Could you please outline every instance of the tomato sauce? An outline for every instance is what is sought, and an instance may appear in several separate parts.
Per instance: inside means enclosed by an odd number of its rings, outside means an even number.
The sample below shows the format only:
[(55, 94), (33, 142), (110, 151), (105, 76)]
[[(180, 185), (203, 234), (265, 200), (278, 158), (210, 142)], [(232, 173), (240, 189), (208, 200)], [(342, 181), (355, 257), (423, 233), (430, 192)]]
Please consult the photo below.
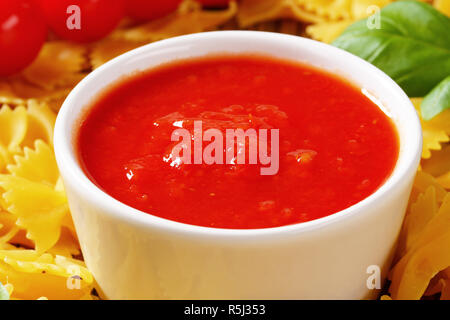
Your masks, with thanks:
[[(80, 124), (77, 142), (80, 163), (88, 176), (97, 186), (116, 199), (132, 207), (156, 216), (188, 224), (218, 228), (249, 229), (275, 227), (309, 221), (330, 215), (359, 202), (377, 190), (391, 174), (397, 160), (399, 148), (396, 129), (385, 113), (356, 87), (336, 76), (303, 64), (255, 55), (221, 55), (180, 61), (158, 67), (126, 79), (109, 89), (93, 103)], [(171, 134), (177, 127), (192, 130), (193, 122), (201, 120), (204, 128), (215, 128), (223, 132), (230, 128), (279, 129), (279, 171), (273, 175), (260, 175), (260, 164), (188, 164), (172, 161), (169, 155), (176, 142), (171, 141)]]

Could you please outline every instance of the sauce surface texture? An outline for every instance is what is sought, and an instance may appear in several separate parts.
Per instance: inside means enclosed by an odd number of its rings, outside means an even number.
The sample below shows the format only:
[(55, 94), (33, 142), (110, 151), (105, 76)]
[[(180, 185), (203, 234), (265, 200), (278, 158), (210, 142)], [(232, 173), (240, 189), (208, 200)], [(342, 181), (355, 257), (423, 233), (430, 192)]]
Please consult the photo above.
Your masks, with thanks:
[[(130, 206), (156, 216), (193, 225), (222, 228), (247, 229), (275, 227), (313, 220), (335, 213), (364, 199), (378, 189), (392, 172), (398, 157), (398, 139), (395, 127), (383, 111), (359, 90), (340, 78), (308, 66), (282, 60), (250, 55), (226, 55), (175, 62), (129, 78), (112, 87), (96, 101), (83, 118), (78, 135), (77, 144), (80, 163), (89, 178), (109, 195)], [(230, 128), (279, 128), (279, 172), (274, 175), (260, 175), (260, 164), (192, 164), (174, 163), (168, 155), (177, 143), (171, 141), (171, 132), (181, 127), (191, 130), (195, 120), (202, 120), (203, 129), (216, 128), (223, 132)]]

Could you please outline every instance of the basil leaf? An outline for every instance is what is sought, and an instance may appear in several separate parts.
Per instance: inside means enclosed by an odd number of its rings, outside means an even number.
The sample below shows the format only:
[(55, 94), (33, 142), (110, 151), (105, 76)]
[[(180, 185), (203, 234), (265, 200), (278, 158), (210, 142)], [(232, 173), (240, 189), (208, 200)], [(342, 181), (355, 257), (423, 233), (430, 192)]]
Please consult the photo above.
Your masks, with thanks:
[(448, 76), (433, 89), (424, 99), (421, 104), (421, 112), (423, 120), (429, 120), (443, 111), (450, 108), (450, 76)]
[(0, 300), (10, 300), (10, 297), (8, 292), (4, 286), (0, 283)]
[(381, 69), (397, 82), (410, 97), (422, 97), (429, 92), (441, 81), (450, 74), (450, 19), (429, 5), (418, 1), (399, 1), (386, 6), (379, 12), (380, 18), (380, 29), (369, 29), (366, 19), (355, 23), (347, 28), (339, 38), (334, 41), (333, 45), (350, 52), (366, 60)]

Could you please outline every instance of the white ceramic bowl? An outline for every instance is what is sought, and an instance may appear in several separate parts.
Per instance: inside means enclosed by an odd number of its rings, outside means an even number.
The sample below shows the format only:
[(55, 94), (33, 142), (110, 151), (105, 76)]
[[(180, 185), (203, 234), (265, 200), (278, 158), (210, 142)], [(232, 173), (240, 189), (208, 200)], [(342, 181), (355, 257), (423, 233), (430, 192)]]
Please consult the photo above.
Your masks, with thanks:
[[(420, 124), (414, 109), (405, 93), (385, 74), (370, 64), (355, 56), (326, 44), (299, 37), (272, 33), (244, 31), (220, 31), (183, 36), (150, 44), (120, 56), (94, 71), (76, 86), (63, 105), (58, 117), (55, 130), (55, 152), (68, 197), (72, 214), (86, 263), (96, 279), (105, 297), (115, 299), (357, 299), (374, 297), (378, 292), (367, 288), (368, 266), (380, 266), (383, 280), (392, 257), (420, 156), (422, 139)], [(374, 194), (349, 208), (335, 214), (309, 222), (273, 228), (246, 230), (216, 229), (190, 225), (167, 220), (138, 211), (114, 199), (95, 186), (84, 174), (77, 159), (74, 141), (78, 123), (82, 113), (102, 90), (125, 75), (178, 59), (225, 52), (254, 52), (304, 62), (339, 74), (366, 90), (379, 100), (396, 125), (400, 140), (399, 159), (391, 176)]]

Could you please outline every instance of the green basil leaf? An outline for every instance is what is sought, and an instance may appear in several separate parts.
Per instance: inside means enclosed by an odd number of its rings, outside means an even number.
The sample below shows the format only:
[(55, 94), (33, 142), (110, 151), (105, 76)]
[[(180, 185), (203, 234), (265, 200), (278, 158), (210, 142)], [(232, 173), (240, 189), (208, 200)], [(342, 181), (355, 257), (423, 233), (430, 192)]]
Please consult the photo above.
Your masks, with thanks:
[(429, 120), (443, 111), (450, 108), (450, 75), (441, 82), (427, 95), (425, 97), (421, 104), (421, 112), (423, 120)]
[(418, 1), (399, 1), (386, 6), (379, 12), (380, 18), (380, 29), (370, 29), (366, 19), (355, 23), (348, 27), (339, 38), (334, 41), (333, 45), (350, 52), (366, 60), (381, 69), (397, 82), (410, 97), (422, 97), (432, 90), (436, 85), (450, 74), (450, 19), (429, 5)]
[(8, 292), (4, 286), (0, 283), (0, 300), (10, 300), (10, 297)]

